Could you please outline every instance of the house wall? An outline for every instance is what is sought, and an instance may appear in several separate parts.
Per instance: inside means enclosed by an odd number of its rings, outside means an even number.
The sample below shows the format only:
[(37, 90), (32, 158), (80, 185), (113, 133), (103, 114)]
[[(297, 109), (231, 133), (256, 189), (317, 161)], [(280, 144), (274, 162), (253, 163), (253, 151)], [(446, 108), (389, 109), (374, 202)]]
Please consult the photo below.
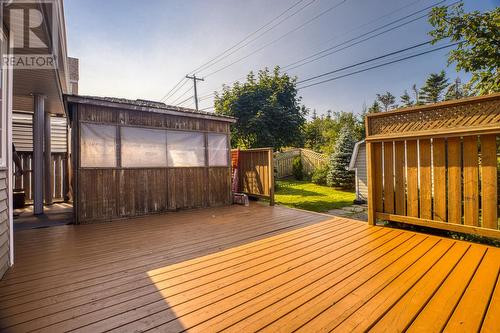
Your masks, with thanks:
[(71, 103), (70, 108), (72, 119), (72, 147), (75, 147), (72, 161), (75, 172), (73, 186), (75, 197), (74, 204), (75, 220), (80, 223), (111, 220), (171, 211), (179, 209), (226, 205), (231, 203), (231, 171), (228, 153), (228, 165), (223, 167), (145, 167), (81, 168), (80, 163), (79, 141), (82, 123), (88, 123), (157, 129), (170, 129), (208, 133), (225, 133), (229, 137), (229, 122), (169, 115), (149, 112), (128, 110), (84, 104)]
[[(33, 114), (31, 113), (13, 112), (12, 117), (12, 126), (13, 142), (18, 152), (33, 152)], [(51, 149), (52, 153), (63, 153), (67, 152), (67, 133), (66, 129), (67, 123), (66, 118), (62, 117), (51, 117)]]
[(358, 199), (364, 200), (368, 200), (368, 183), (367, 179), (366, 156), (366, 144), (362, 143), (359, 147), (358, 153), (356, 159), (355, 166), (356, 170), (356, 192), (358, 195)]
[(9, 266), (9, 250), (10, 244), (9, 240), (10, 234), (8, 214), (8, 194), (7, 173), (7, 169), (1, 169), (0, 172), (0, 279), (7, 270)]

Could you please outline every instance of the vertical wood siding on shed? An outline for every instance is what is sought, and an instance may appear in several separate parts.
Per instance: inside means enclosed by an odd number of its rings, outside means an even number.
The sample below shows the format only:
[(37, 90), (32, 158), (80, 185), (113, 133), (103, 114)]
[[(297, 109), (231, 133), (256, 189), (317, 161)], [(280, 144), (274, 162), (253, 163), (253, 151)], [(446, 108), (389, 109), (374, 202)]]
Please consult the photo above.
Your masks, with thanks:
[[(232, 203), (231, 190), (231, 170), (230, 165), (222, 167), (155, 167), (125, 168), (121, 167), (111, 168), (80, 168), (77, 160), (73, 161), (76, 171), (76, 195), (75, 214), (79, 223), (102, 221), (159, 213), (180, 209), (227, 205)], [(223, 133), (229, 135), (230, 124), (222, 121), (170, 115), (83, 104), (73, 104), (73, 110), (78, 127), (73, 133), (78, 141), (79, 127), (83, 122), (109, 125), (130, 126), (157, 129), (171, 129), (189, 131)], [(73, 157), (78, 160), (80, 152), (75, 151)]]
[(9, 267), (9, 256), (10, 252), (9, 247), (9, 236), (10, 232), (9, 228), (8, 211), (7, 179), (7, 170), (0, 170), (0, 279)]

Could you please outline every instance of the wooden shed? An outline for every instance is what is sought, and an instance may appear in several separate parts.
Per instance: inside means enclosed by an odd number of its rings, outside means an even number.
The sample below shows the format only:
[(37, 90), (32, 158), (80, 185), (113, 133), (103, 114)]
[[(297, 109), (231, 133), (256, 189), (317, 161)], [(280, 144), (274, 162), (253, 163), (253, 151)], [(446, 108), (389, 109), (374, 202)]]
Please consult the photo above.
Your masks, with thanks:
[(367, 202), (368, 198), (368, 181), (367, 177), (366, 156), (366, 148), (365, 141), (363, 140), (356, 143), (351, 158), (349, 166), (349, 170), (355, 171), (355, 182), (356, 200), (360, 202)]
[(73, 189), (75, 222), (80, 223), (118, 219), (189, 208), (227, 205), (231, 203), (230, 126), (234, 118), (165, 105), (157, 102), (111, 98), (68, 95), (66, 99), (72, 132), (72, 185)]

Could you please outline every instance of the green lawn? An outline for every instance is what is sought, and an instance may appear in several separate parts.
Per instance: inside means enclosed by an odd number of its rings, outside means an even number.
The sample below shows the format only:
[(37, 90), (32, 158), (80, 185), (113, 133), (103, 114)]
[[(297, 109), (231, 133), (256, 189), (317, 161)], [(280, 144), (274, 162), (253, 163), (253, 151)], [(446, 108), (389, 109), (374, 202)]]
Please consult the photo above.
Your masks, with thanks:
[(325, 212), (329, 210), (335, 209), (351, 205), (355, 197), (355, 193), (336, 189), (330, 187), (317, 185), (308, 181), (286, 180), (278, 180), (275, 196), (275, 201), (278, 203), (297, 208), (319, 212)]

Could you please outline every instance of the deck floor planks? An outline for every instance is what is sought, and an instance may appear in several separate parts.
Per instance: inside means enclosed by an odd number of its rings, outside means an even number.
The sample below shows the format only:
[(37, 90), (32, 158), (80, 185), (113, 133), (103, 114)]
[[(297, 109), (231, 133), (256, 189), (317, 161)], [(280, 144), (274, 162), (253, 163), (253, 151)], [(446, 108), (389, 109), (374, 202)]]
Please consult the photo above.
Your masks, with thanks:
[[(266, 295), (281, 286), (298, 280), (300, 285), (299, 288), (303, 288), (306, 281), (303, 277), (313, 273), (317, 274), (318, 270), (326, 266), (329, 272), (335, 270), (335, 267), (340, 267), (338, 262), (341, 261), (343, 265), (347, 264), (347, 259), (342, 260), (342, 255), (350, 257), (365, 249), (355, 250), (356, 243), (352, 246), (342, 247), (311, 262), (301, 265), (290, 266), (285, 273), (278, 274), (271, 272), (266, 272), (260, 276), (247, 276), (238, 284), (230, 287), (233, 289), (232, 293), (226, 293), (226, 290), (222, 289), (223, 294), (217, 295), (217, 291), (207, 295), (198, 295), (195, 293), (187, 299), (179, 299), (180, 303), (177, 307), (175, 297), (169, 298), (169, 306), (175, 306), (175, 312), (176, 316), (182, 316), (183, 322), (193, 325), (201, 323), (200, 319), (203, 318), (207, 319), (243, 304), (247, 307), (247, 302), (252, 300), (261, 295)], [(154, 316), (144, 316), (143, 320), (132, 323), (122, 328), (128, 331), (132, 331), (138, 327), (155, 327), (166, 324), (171, 325), (176, 325), (172, 321), (175, 317), (168, 316), (168, 312), (164, 308), (158, 308)], [(367, 237), (369, 241), (373, 241), (374, 239)], [(375, 237), (379, 237), (378, 232)]]
[[(259, 251), (263, 251), (268, 247), (286, 243), (295, 240), (301, 241), (312, 233), (323, 232), (332, 227), (320, 222), (320, 224), (288, 233), (289, 238), (282, 235), (254, 242), (246, 246), (239, 247), (237, 251), (226, 251), (204, 257), (198, 261), (202, 262), (204, 266), (197, 266), (197, 270), (203, 270), (203, 274), (210, 274), (210, 267), (219, 260), (223, 258), (228, 267), (232, 260), (242, 260), (250, 253), (255, 253), (253, 249), (260, 245)], [(79, 293), (81, 290), (73, 292), (64, 293), (64, 297), (54, 297), (42, 299), (50, 301), (50, 303), (43, 303), (32, 300), (27, 304), (35, 309), (39, 307), (70, 300), (71, 298), (79, 296), (80, 297), (99, 292), (101, 297), (103, 296), (102, 292), (117, 291), (111, 289), (117, 287), (122, 287), (128, 284), (122, 279), (119, 284), (109, 283), (100, 284), (85, 289), (85, 293)], [(142, 280), (159, 282), (162, 278), (173, 277), (167, 274), (175, 268), (177, 276), (181, 274), (195, 264), (197, 260), (190, 260), (188, 265), (184, 262), (170, 266), (168, 270), (164, 269), (160, 269), (148, 272), (148, 276), (144, 278), (144, 274), (134, 275), (136, 278), (130, 281), (135, 284), (140, 283)], [(332, 231), (337, 233), (346, 227), (343, 221), (339, 221), (338, 224), (339, 229)], [(26, 304), (21, 304), (16, 307), (26, 310)], [(9, 310), (15, 313), (15, 309), (11, 306)]]
[(490, 299), (495, 287), (500, 267), (500, 262), (493, 249), (492, 251), (487, 251), (481, 263), (461, 299), (461, 301), (456, 308), (444, 329), (444, 332), (476, 332), (480, 330)]
[[(257, 249), (247, 256), (249, 260), (245, 262), (245, 258), (239, 258), (240, 262), (235, 261), (231, 267), (231, 261), (226, 258), (211, 267), (203, 269), (204, 262), (190, 267), (186, 270), (178, 272), (154, 281), (150, 278), (145, 284), (124, 286), (117, 290), (111, 290), (111, 294), (101, 294), (90, 297), (80, 307), (75, 307), (76, 300), (41, 309), (32, 312), (39, 318), (52, 314), (50, 321), (56, 322), (73, 318), (77, 314), (80, 318), (74, 322), (80, 326), (87, 320), (92, 323), (98, 319), (95, 315), (91, 315), (86, 318), (84, 314), (93, 312), (97, 309), (106, 308), (113, 315), (111, 307), (119, 304), (118, 314), (128, 303), (131, 308), (146, 305), (141, 302), (152, 302), (157, 301), (163, 304), (163, 294), (168, 290), (192, 291), (195, 287), (213, 290), (213, 286), (208, 283), (217, 284), (217, 288), (222, 288), (223, 284), (231, 285), (234, 281), (224, 281), (228, 279), (238, 280), (244, 271), (264, 271), (271, 268), (279, 261), (275, 259), (285, 262), (292, 259), (304, 259), (308, 253), (314, 258), (314, 251), (321, 251), (323, 247), (332, 246), (331, 240), (340, 240), (353, 237), (363, 229), (361, 226), (346, 231), (341, 225), (331, 230), (318, 230), (314, 237), (307, 239), (298, 239), (288, 244), (281, 245), (277, 244), (270, 249), (261, 250)], [(10, 316), (9, 320), (27, 321), (26, 315), (15, 318)], [(37, 322), (41, 325), (48, 325), (49, 318), (44, 318)], [(71, 305), (71, 311), (64, 311)], [(157, 294), (160, 290), (162, 295)]]
[[(406, 328), (432, 331), (437, 327), (455, 330), (498, 330), (500, 249), (406, 231), (370, 226), (360, 222), (280, 207), (271, 208), (253, 204), (249, 207), (238, 206), (197, 210), (98, 225), (66, 226), (16, 232), (16, 265), (0, 283), (0, 327), (13, 332), (37, 331), (58, 332), (73, 330), (87, 332), (147, 330), (158, 331), (252, 331), (263, 329), (268, 331), (315, 330), (363, 331), (368, 328), (395, 331)], [(438, 326), (432, 326), (432, 316), (438, 319)]]
[[(393, 305), (389, 307), (383, 317), (379, 317), (375, 325), (368, 324), (371, 329), (375, 332), (384, 332), (389, 327), (395, 330), (404, 331), (422, 332), (422, 330), (437, 331), (441, 331), (443, 322), (446, 322), (454, 308), (467, 284), (481, 260), (486, 250), (484, 247), (470, 247), (455, 265), (451, 267), (438, 267), (424, 277)], [(466, 244), (461, 244), (463, 248)], [(408, 327), (412, 322), (412, 326)]]
[[(244, 267), (240, 265), (235, 266), (240, 271), (228, 272), (221, 274), (217, 273), (196, 279), (187, 283), (177, 283), (176, 279), (153, 285), (159, 292), (154, 292), (149, 295), (151, 297), (133, 298), (126, 302), (119, 303), (114, 307), (96, 302), (91, 303), (92, 308), (108, 307), (107, 316), (116, 316), (128, 311), (134, 312), (123, 315), (125, 318), (139, 315), (144, 311), (143, 307), (147, 307), (148, 314), (164, 310), (165, 306), (164, 299), (168, 299), (169, 305), (176, 304), (181, 305), (195, 295), (200, 295), (197, 299), (201, 303), (201, 299), (213, 302), (213, 299), (236, 293), (244, 285), (239, 281), (244, 277), (251, 278), (256, 275), (266, 276), (275, 272), (287, 272), (292, 265), (302, 266), (307, 262), (317, 257), (317, 252), (328, 252), (333, 251), (344, 243), (349, 242), (351, 237), (356, 237), (361, 229), (354, 229), (348, 232), (334, 236), (326, 234), (322, 243), (315, 246), (300, 244), (309, 252), (299, 252), (292, 248), (288, 249), (289, 253), (284, 253), (275, 260), (270, 260), (259, 265), (250, 263)], [(77, 325), (90, 324), (104, 318), (100, 318), (91, 312), (88, 316), (81, 316), (73, 323)], [(272, 248), (267, 255), (279, 255)], [(334, 244), (325, 240), (329, 238), (338, 241)], [(256, 256), (257, 260), (265, 259), (265, 256)], [(219, 266), (226, 267), (225, 262), (221, 262)], [(112, 298), (111, 302), (116, 303), (116, 299)], [(176, 313), (179, 313), (179, 308), (176, 308)], [(107, 312), (103, 310), (99, 315)], [(142, 309), (136, 310), (139, 306)]]

